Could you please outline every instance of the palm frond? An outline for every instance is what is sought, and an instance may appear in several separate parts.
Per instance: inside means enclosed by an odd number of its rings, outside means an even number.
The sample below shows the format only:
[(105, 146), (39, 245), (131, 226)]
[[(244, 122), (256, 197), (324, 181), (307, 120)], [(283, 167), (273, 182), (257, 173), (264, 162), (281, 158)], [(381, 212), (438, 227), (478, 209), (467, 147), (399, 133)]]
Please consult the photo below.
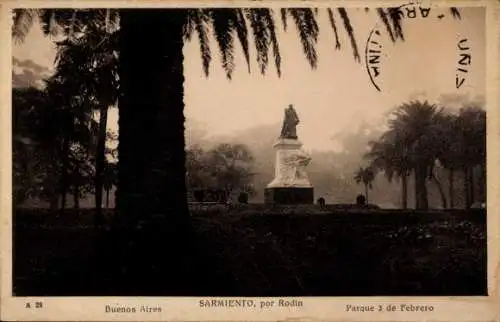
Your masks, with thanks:
[(261, 73), (265, 74), (269, 60), (269, 46), (272, 46), (274, 60), (278, 75), (281, 75), (281, 57), (279, 49), (279, 45), (276, 33), (276, 27), (271, 9), (263, 8), (253, 8), (245, 11), (247, 20), (249, 20), (252, 31), (255, 44), (257, 58), (257, 62), (260, 68)]
[(269, 34), (269, 41), (272, 47), (274, 60), (277, 71), (278, 76), (281, 76), (281, 57), (279, 49), (279, 45), (276, 33), (276, 29), (274, 21), (271, 10), (266, 10), (262, 12), (263, 17), (262, 17), (265, 21), (265, 23), (267, 26)]
[(186, 15), (186, 19), (184, 24), (183, 27), (183, 36), (185, 41), (191, 41), (193, 32), (194, 32), (196, 23), (196, 10), (188, 10)]
[(335, 40), (335, 49), (340, 49), (341, 47), (340, 41), (339, 40), (338, 31), (337, 29), (333, 11), (331, 8), (327, 8), (327, 11), (329, 18), (330, 23), (332, 28), (334, 32)]
[(13, 9), (13, 17), (12, 36), (15, 43), (22, 43), (33, 25), (35, 20), (37, 19), (40, 14), (40, 9)]
[(46, 33), (51, 36), (56, 36), (59, 32), (61, 28), (60, 27), (57, 23), (56, 18), (56, 14), (55, 10), (52, 10), (50, 16), (49, 22), (47, 25), (47, 31)]
[(250, 22), (250, 26), (252, 30), (256, 49), (257, 62), (260, 68), (262, 74), (265, 74), (269, 59), (268, 50), (269, 52), (268, 41), (269, 37), (270, 39), (269, 31), (262, 18), (263, 16), (262, 11), (268, 9), (257, 8), (253, 8), (246, 11), (246, 17)]
[(389, 18), (392, 24), (393, 34), (395, 40), (400, 39), (404, 41), (404, 37), (401, 23), (402, 21), (402, 14), (400, 10), (402, 10), (399, 8), (388, 8), (388, 20)]
[[(402, 24), (403, 19), (404, 15), (401, 9), (403, 6), (393, 7), (387, 9), (387, 12), (381, 8), (377, 9), (378, 13), (390, 36), (392, 41), (396, 41), (398, 39), (404, 40)], [(461, 17), (459, 9), (455, 7), (451, 7), (450, 10), (451, 14), (454, 19), (461, 19)]]
[(317, 66), (318, 54), (317, 56), (316, 45), (318, 40), (319, 30), (316, 19), (315, 18), (312, 9), (302, 8), (293, 8), (288, 10), (289, 15), (290, 14), (294, 21), (298, 31), (300, 40), (301, 41), (304, 53), (308, 61), (312, 68), (316, 68)]
[(354, 35), (354, 31), (352, 26), (350, 22), (350, 19), (345, 8), (338, 8), (338, 11), (344, 23), (344, 25), (346, 32), (347, 32), (350, 39), (352, 49), (355, 60), (359, 62), (360, 61), (360, 57), (358, 48), (355, 36)]
[(108, 32), (109, 32), (110, 28), (109, 29), (110, 25), (110, 14), (111, 10), (109, 9), (105, 9), (106, 13), (105, 14), (105, 31)]
[(459, 9), (455, 7), (451, 7), (450, 10), (453, 17), (457, 19), (461, 19), (461, 15)]
[(223, 8), (225, 9), (214, 9), (210, 11), (213, 27), (213, 32), (218, 44), (223, 67), (226, 72), (226, 76), (230, 79), (234, 68), (234, 43), (233, 34), (234, 26), (233, 22), (235, 19), (235, 13), (233, 9)]
[(281, 8), (280, 11), (281, 18), (284, 30), (285, 31), (287, 31), (287, 9), (285, 8)]
[(239, 9), (237, 10), (236, 11), (236, 18), (234, 22), (237, 35), (240, 42), (247, 65), (248, 69), (248, 72), (250, 72), (250, 67), (249, 48), (248, 35), (248, 31), (245, 18), (244, 16), (243, 9)]
[(75, 9), (72, 14), (71, 19), (71, 20), (68, 33), (68, 37), (71, 38), (73, 37), (75, 24), (76, 22), (76, 18), (77, 10)]
[(382, 21), (382, 22), (386, 28), (387, 31), (390, 37), (393, 42), (395, 41), (395, 36), (392, 30), (388, 17), (387, 18), (388, 13), (382, 8), (377, 8), (377, 13)]
[(186, 21), (183, 28), (184, 28), (183, 32), (186, 40), (190, 40), (194, 31), (196, 31), (198, 35), (198, 39), (200, 44), (200, 49), (204, 73), (207, 77), (209, 73), (210, 64), (211, 60), (211, 52), (208, 35), (209, 29), (209, 25), (211, 21), (210, 11), (207, 9), (190, 9), (187, 14)]
[(47, 35), (54, 36), (61, 35), (67, 37), (71, 37), (81, 35), (90, 25), (95, 24), (104, 29), (106, 25), (106, 14), (109, 18), (108, 25), (110, 28), (117, 24), (119, 19), (118, 14), (118, 10), (106, 9), (44, 9), (40, 16), (40, 20), (43, 32)]
[(209, 71), (209, 67), (211, 60), (211, 52), (209, 44), (208, 34), (208, 30), (209, 16), (207, 10), (198, 10), (198, 18), (196, 26), (196, 31), (197, 31), (200, 44), (200, 50), (202, 54), (202, 61), (205, 74), (208, 75)]

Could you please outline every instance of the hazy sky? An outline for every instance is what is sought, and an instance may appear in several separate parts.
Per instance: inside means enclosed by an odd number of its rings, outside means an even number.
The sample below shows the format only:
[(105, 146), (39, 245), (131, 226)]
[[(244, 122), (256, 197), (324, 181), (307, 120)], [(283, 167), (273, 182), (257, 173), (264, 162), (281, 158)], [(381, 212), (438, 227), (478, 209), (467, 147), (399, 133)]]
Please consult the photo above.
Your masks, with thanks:
[[(283, 118), (283, 109), (293, 103), (301, 120), (298, 130), (298, 134), (306, 149), (317, 149), (326, 150), (336, 147), (331, 137), (339, 132), (354, 129), (362, 122), (377, 122), (386, 112), (402, 102), (415, 98), (437, 101), (441, 95), (467, 95), (471, 97), (485, 96), (485, 11), (481, 8), (461, 8), (462, 20), (453, 20), (448, 11), (433, 8), (427, 18), (417, 18), (403, 23), (406, 42), (393, 45), (384, 34), (379, 82), (382, 92), (377, 91), (370, 82), (365, 65), (365, 45), (370, 32), (379, 20), (373, 12), (367, 13), (362, 9), (349, 9), (361, 57), (361, 62), (355, 62), (348, 39), (338, 16), (337, 25), (341, 37), (342, 49), (336, 52), (333, 33), (325, 9), (320, 10), (319, 20), (320, 36), (318, 47), (319, 61), (317, 70), (311, 69), (302, 51), (295, 28), (290, 21), (287, 33), (280, 30), (279, 39), (282, 62), (282, 77), (278, 78), (274, 66), (270, 65), (266, 76), (260, 76), (253, 50), (251, 54), (251, 74), (248, 73), (239, 43), (235, 44), (236, 68), (232, 80), (227, 80), (221, 67), (215, 40), (211, 39), (213, 57), (209, 78), (205, 77), (202, 70), (198, 43), (196, 37), (185, 45), (185, 113), (188, 118), (205, 124), (209, 133), (215, 135), (229, 134), (233, 131), (246, 129), (257, 125), (280, 123)], [(33, 28), (23, 45), (13, 47), (13, 55), (20, 59), (30, 59), (39, 64), (52, 68), (55, 53), (51, 41), (43, 37), (39, 28)], [(457, 91), (455, 81), (459, 59), (458, 40), (467, 38), (472, 58), (464, 84)], [(117, 128), (117, 112), (111, 112), (108, 127)], [(436, 18), (441, 12), (447, 15), (441, 19)], [(276, 136), (281, 131), (277, 127)]]

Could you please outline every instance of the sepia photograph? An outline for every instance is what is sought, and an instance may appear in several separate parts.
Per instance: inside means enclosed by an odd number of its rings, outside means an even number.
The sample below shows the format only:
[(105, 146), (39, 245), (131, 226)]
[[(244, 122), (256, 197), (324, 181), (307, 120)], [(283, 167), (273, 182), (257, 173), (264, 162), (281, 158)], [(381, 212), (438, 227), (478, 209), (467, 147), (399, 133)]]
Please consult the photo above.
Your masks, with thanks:
[[(9, 268), (9, 292), (13, 298), (116, 297), (194, 297), (196, 310), (224, 307), (267, 307), (299, 311), (309, 297), (491, 297), (492, 275), (488, 273), (491, 247), (487, 222), (497, 209), (491, 207), (494, 171), (487, 157), (487, 133), (498, 133), (498, 123), (489, 120), (496, 103), (488, 94), (488, 70), (499, 68), (488, 64), (487, 23), (488, 5), (460, 6), (395, 2), (391, 5), (322, 3), (258, 4), (253, 2), (157, 7), (67, 5), (39, 7), (13, 2), (1, 13), (11, 39), (9, 99), (2, 101), (9, 144), (2, 151), (7, 165), (9, 196), (1, 195), (11, 224), (1, 230), (9, 233), (11, 261), (1, 265)], [(166, 313), (160, 305), (131, 305), (109, 300), (98, 308), (104, 318), (139, 312)], [(343, 313), (383, 310), (354, 300), (342, 306)], [(437, 308), (410, 303), (394, 305), (393, 312), (433, 311)], [(23, 303), (22, 309), (43, 310), (43, 300)], [(276, 298), (264, 303), (256, 298)]]

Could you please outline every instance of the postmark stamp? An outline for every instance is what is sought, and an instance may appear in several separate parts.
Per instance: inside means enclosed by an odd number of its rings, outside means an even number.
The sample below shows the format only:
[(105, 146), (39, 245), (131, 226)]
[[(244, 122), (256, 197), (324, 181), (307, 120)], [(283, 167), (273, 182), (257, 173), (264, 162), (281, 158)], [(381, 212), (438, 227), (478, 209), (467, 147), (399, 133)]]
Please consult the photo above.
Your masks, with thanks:
[[(462, 18), (458, 9), (454, 8), (444, 8), (430, 4), (424, 4), (416, 2), (411, 2), (400, 6), (389, 8), (379, 8), (378, 13), (381, 19), (370, 32), (366, 41), (365, 48), (365, 60), (366, 70), (371, 83), (378, 91), (382, 91), (381, 87), (384, 80), (384, 66), (391, 63), (394, 55), (398, 55), (393, 51), (393, 43), (399, 41), (405, 41), (412, 42), (411, 38), (405, 40), (405, 36), (403, 30), (403, 25), (420, 24), (432, 25), (435, 30), (439, 30), (443, 26), (443, 22), (451, 20), (456, 20), (460, 21)], [(457, 90), (461, 88), (466, 81), (468, 73), (472, 67), (472, 51), (471, 47), (467, 45), (468, 39), (468, 33), (466, 30), (461, 32), (457, 30), (457, 34), (453, 36), (453, 43), (456, 48), (456, 52), (454, 56), (448, 58), (456, 60), (457, 64), (454, 78)], [(416, 45), (415, 51), (418, 48), (424, 49), (423, 45)], [(418, 42), (418, 38), (412, 40)], [(415, 64), (413, 68), (419, 68)], [(444, 43), (440, 46), (446, 46)]]

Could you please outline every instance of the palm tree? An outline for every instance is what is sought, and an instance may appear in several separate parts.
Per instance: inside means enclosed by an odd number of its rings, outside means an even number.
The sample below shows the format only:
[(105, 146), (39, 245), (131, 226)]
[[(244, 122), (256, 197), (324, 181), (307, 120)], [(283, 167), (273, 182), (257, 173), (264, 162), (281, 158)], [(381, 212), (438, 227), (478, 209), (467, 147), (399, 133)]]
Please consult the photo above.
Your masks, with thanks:
[(388, 132), (381, 136), (378, 141), (370, 142), (370, 151), (364, 156), (371, 161), (370, 168), (378, 170), (384, 171), (385, 175), (389, 182), (391, 182), (393, 178), (400, 179), (402, 187), (401, 204), (403, 209), (407, 209), (408, 181), (408, 177), (411, 172), (411, 167), (405, 147), (400, 140), (395, 136), (399, 133)]
[[(86, 112), (87, 99), (76, 90), (75, 83), (56, 73), (47, 80), (45, 89), (47, 102), (46, 103), (47, 107), (46, 124), (51, 127), (50, 133), (44, 133), (45, 140), (54, 140), (59, 143), (56, 152), (61, 163), (60, 189), (61, 201), (61, 209), (64, 209), (66, 202), (66, 196), (69, 190), (71, 183), (70, 173), (69, 173), (72, 148), (75, 144), (83, 146), (85, 150), (89, 150), (93, 139), (93, 121), (90, 115)], [(72, 77), (77, 77), (73, 73)]]
[[(279, 75), (281, 61), (274, 17), (271, 10), (263, 8), (250, 9), (203, 9), (137, 10), (125, 9), (120, 11), (119, 51), (120, 55), (120, 102), (119, 185), (117, 197), (118, 208), (130, 219), (137, 214), (169, 214), (173, 221), (186, 222), (187, 206), (184, 201), (186, 192), (184, 176), (185, 171), (183, 97), (183, 61), (182, 52), (183, 42), (197, 32), (200, 42), (204, 71), (208, 75), (211, 58), (211, 51), (208, 42), (209, 25), (211, 25), (218, 44), (223, 66), (229, 79), (233, 70), (234, 33), (238, 37), (249, 65), (249, 32), (253, 33), (260, 72), (265, 73), (271, 50)], [(118, 15), (116, 10), (15, 10), (13, 34), (19, 39), (26, 33), (35, 16), (40, 16), (45, 33), (55, 33), (58, 25), (61, 32), (70, 36), (84, 31), (88, 21), (96, 19), (107, 22), (115, 20)], [(311, 66), (316, 68), (317, 56), (315, 48), (319, 32), (315, 16), (319, 10), (290, 8), (280, 10), (283, 23), (287, 24), (287, 17), (291, 17), (297, 27), (305, 55)], [(353, 28), (346, 9), (327, 10), (336, 38), (336, 49), (341, 47), (338, 35), (337, 20), (341, 20), (349, 37), (354, 57), (359, 61), (359, 54)], [(403, 39), (400, 17), (395, 9), (376, 9), (393, 40)], [(453, 17), (458, 15), (456, 9), (452, 8)]]
[(360, 167), (360, 168), (355, 174), (355, 179), (357, 184), (362, 183), (364, 184), (366, 200), (366, 203), (369, 203), (368, 193), (368, 189), (372, 189), (373, 188), (372, 183), (374, 181), (375, 177), (375, 172), (369, 167), (364, 168)]
[(116, 170), (117, 166), (116, 163), (112, 163), (106, 160), (103, 178), (103, 187), (106, 194), (106, 202), (105, 204), (107, 209), (109, 209), (110, 192), (114, 185), (115, 187), (116, 185)]
[(116, 104), (118, 93), (118, 82), (117, 69), (118, 63), (116, 26), (107, 27), (96, 19), (88, 22), (86, 30), (77, 37), (70, 38), (57, 42), (56, 75), (68, 82), (72, 82), (76, 92), (80, 95), (86, 97), (89, 103), (86, 110), (82, 110), (78, 112), (91, 113), (94, 108), (99, 112), (99, 117), (95, 164), (95, 201), (96, 207), (95, 222), (98, 226), (102, 219), (102, 198), (104, 179), (106, 132), (108, 111), (110, 106)]
[(413, 101), (399, 106), (393, 114), (393, 118), (389, 122), (389, 132), (392, 132), (397, 138), (399, 143), (407, 152), (407, 156), (413, 170), (415, 179), (415, 197), (417, 209), (428, 209), (428, 200), (426, 182), (428, 178), (431, 178), (430, 171), (434, 166), (436, 158), (438, 146), (436, 142), (436, 132), (439, 127), (438, 119), (442, 116), (442, 110), (436, 106), (427, 102)]
[(436, 143), (436, 157), (439, 162), (448, 172), (448, 186), (449, 208), (455, 208), (455, 196), (454, 192), (455, 188), (455, 171), (462, 168), (461, 161), (463, 158), (463, 145), (460, 140), (461, 132), (460, 128), (458, 127), (457, 116), (453, 114), (445, 114), (438, 119), (439, 125), (436, 129), (436, 133), (435, 137)]
[(456, 139), (460, 147), (460, 154), (458, 158), (459, 167), (463, 173), (464, 179), (465, 207), (469, 208), (475, 200), (474, 185), (474, 168), (480, 167), (482, 173), (485, 174), (486, 162), (486, 112), (480, 108), (472, 106), (461, 109), (456, 119), (456, 126), (459, 132)]

